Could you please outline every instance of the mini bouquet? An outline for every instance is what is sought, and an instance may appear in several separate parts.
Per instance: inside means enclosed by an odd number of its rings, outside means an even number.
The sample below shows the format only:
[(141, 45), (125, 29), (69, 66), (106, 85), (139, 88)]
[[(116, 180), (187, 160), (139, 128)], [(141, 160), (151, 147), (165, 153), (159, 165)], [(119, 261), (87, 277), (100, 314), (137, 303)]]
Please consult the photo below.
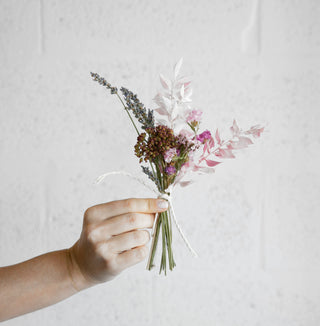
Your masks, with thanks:
[[(200, 126), (203, 112), (191, 106), (191, 99), (192, 91), (190, 78), (179, 75), (183, 59), (181, 58), (174, 66), (172, 80), (168, 79), (160, 74), (160, 79), (163, 89), (153, 99), (157, 106), (154, 110), (147, 109), (134, 93), (123, 87), (120, 87), (121, 97), (117, 89), (96, 73), (91, 73), (92, 79), (108, 89), (119, 98), (137, 133), (137, 141), (134, 147), (134, 151), (140, 162), (149, 166), (142, 166), (142, 170), (153, 182), (157, 189), (158, 197), (168, 200), (169, 204), (168, 210), (157, 214), (152, 231), (152, 240), (147, 267), (149, 271), (154, 265), (155, 255), (161, 232), (162, 252), (159, 273), (167, 271), (167, 261), (170, 271), (176, 266), (172, 248), (172, 221), (175, 223), (179, 232), (190, 251), (196, 256), (195, 252), (184, 235), (176, 218), (172, 203), (172, 190), (177, 185), (184, 187), (193, 182), (190, 178), (191, 173), (202, 174), (213, 173), (215, 167), (225, 159), (234, 158), (234, 150), (242, 149), (253, 143), (252, 138), (259, 138), (265, 127), (256, 125), (245, 131), (239, 128), (235, 120), (230, 128), (232, 135), (231, 139), (223, 140), (217, 128), (215, 132), (207, 130), (200, 130)], [(101, 176), (96, 180), (100, 182), (106, 175), (115, 174), (111, 172)], [(134, 120), (135, 117), (142, 130), (140, 131)], [(156, 112), (159, 117), (154, 117)]]

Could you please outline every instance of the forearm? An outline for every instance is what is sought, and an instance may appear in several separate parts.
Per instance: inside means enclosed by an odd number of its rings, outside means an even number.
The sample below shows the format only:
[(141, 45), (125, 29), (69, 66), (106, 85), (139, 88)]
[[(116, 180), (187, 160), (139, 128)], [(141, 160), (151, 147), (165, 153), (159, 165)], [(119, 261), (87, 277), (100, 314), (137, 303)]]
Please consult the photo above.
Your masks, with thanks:
[(75, 266), (68, 249), (50, 252), (15, 265), (0, 268), (0, 321), (15, 317), (53, 304), (66, 298), (89, 286), (77, 271), (77, 266)]

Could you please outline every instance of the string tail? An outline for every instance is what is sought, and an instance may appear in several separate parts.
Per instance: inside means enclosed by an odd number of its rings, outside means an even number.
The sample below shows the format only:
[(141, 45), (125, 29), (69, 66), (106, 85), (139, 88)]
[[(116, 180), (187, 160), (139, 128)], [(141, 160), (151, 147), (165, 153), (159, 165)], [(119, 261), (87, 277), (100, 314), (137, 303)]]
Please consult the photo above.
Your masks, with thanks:
[(153, 188), (146, 183), (145, 184), (144, 180), (133, 175), (132, 174), (125, 171), (112, 171), (114, 172), (109, 172), (101, 175), (95, 180), (93, 184), (98, 184), (102, 182), (106, 177), (113, 175), (121, 175), (129, 177), (135, 180), (150, 190), (156, 194), (158, 194), (158, 192)]
[(176, 216), (173, 207), (172, 202), (170, 197), (169, 202), (169, 208), (172, 214), (172, 217), (177, 228), (181, 236), (187, 247), (194, 257), (198, 257), (198, 255), (195, 251), (191, 246), (191, 245), (184, 234), (176, 218)]

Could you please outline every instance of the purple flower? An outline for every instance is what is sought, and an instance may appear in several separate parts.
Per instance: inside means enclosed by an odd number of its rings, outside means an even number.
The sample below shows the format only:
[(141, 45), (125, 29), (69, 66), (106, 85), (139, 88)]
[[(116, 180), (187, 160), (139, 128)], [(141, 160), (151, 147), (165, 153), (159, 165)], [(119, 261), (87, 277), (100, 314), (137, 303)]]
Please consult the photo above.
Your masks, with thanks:
[(168, 175), (172, 175), (176, 173), (176, 171), (175, 167), (170, 165), (171, 166), (166, 167), (165, 171)]
[(211, 137), (211, 132), (207, 130), (205, 130), (205, 131), (201, 133), (201, 134), (197, 136), (197, 140), (201, 142), (201, 143), (205, 143), (205, 141), (210, 139)]

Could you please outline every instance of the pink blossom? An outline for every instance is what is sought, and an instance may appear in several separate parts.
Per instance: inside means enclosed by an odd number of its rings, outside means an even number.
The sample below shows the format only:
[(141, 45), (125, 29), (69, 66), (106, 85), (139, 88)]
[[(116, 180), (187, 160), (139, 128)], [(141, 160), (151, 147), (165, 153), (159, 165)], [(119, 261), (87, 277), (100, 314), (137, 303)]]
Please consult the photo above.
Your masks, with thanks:
[(186, 121), (189, 123), (193, 121), (200, 122), (202, 113), (204, 113), (200, 110), (192, 110), (187, 117)]
[(179, 156), (180, 152), (180, 151), (175, 148), (171, 148), (169, 149), (165, 152), (164, 157), (165, 162), (170, 163), (175, 156)]
[(207, 130), (205, 130), (205, 131), (201, 133), (201, 134), (197, 136), (197, 140), (201, 142), (201, 143), (205, 143), (205, 141), (210, 139), (211, 137), (211, 132)]

